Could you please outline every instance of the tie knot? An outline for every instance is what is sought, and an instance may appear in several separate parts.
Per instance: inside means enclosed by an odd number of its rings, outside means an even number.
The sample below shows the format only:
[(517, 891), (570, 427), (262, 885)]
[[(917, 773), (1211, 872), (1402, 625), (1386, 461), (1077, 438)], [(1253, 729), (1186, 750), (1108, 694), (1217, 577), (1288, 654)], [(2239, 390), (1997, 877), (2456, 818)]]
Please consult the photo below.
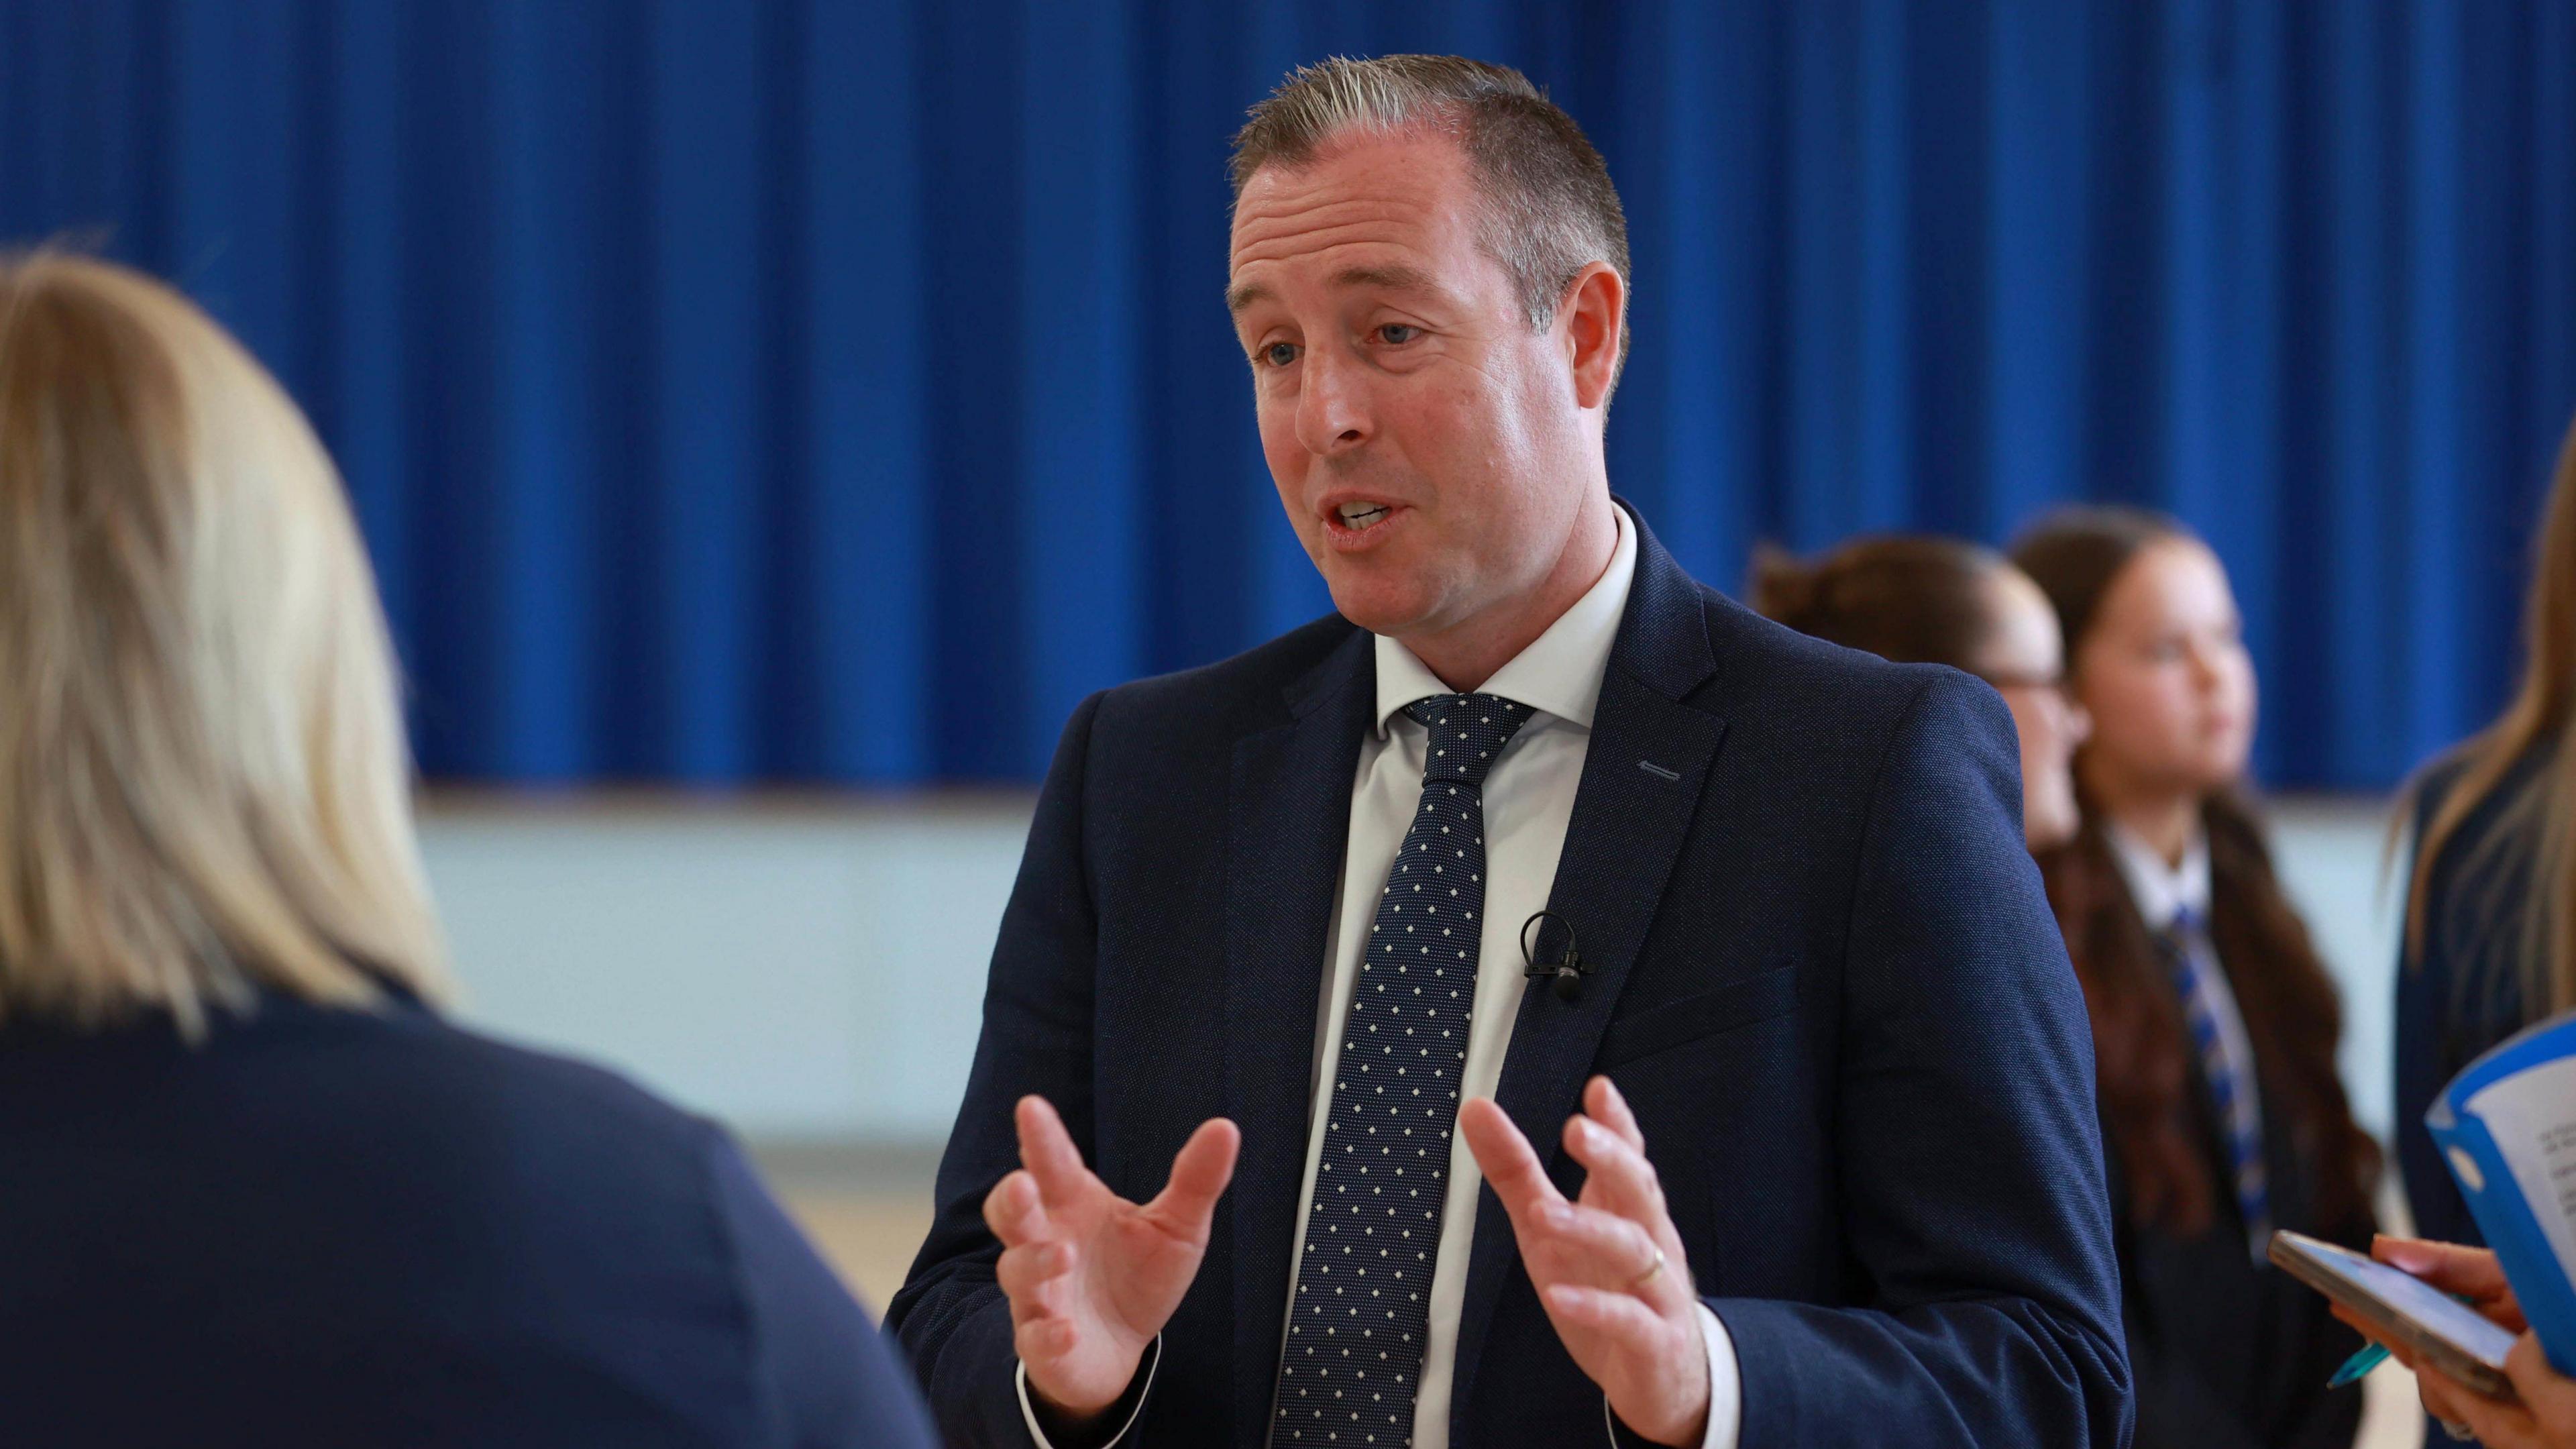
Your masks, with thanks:
[(1515, 733), (1534, 713), (1531, 707), (1499, 696), (1483, 694), (1453, 694), (1426, 697), (1404, 706), (1404, 713), (1427, 728), (1431, 740), (1426, 756), (1426, 779), (1445, 779), (1479, 784)]

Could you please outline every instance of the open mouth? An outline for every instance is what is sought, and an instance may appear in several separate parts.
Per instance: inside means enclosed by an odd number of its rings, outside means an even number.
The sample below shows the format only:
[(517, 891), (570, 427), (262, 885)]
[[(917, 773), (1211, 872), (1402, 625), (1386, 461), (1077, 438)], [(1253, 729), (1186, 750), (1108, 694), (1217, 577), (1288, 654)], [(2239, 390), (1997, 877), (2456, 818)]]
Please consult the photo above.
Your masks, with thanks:
[(1387, 540), (1405, 533), (1414, 510), (1408, 505), (1374, 498), (1327, 498), (1319, 510), (1323, 527), (1320, 545), (1339, 554), (1350, 555), (1373, 551)]

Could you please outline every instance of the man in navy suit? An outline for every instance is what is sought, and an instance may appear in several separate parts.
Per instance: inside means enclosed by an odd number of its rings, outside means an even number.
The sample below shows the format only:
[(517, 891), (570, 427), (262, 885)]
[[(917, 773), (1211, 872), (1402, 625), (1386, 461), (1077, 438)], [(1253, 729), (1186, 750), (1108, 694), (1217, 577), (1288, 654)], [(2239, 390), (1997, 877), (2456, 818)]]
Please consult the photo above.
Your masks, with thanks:
[(1616, 192), (1581, 131), (1515, 72), (1450, 58), (1395, 57), (1293, 74), (1238, 136), (1228, 304), (1251, 371), (1262, 443), (1289, 519), (1328, 582), (1339, 613), (1222, 664), (1096, 694), (1075, 712), (1047, 779), (990, 972), (982, 1041), (939, 1181), (940, 1217), (890, 1315), (954, 1444), (1531, 1445), (2124, 1444), (2129, 1394), (2081, 999), (2022, 841), (2012, 726), (1992, 691), (1953, 671), (1889, 665), (1773, 628), (1688, 577), (1609, 488), (1602, 433), (1625, 342), (1626, 237)]

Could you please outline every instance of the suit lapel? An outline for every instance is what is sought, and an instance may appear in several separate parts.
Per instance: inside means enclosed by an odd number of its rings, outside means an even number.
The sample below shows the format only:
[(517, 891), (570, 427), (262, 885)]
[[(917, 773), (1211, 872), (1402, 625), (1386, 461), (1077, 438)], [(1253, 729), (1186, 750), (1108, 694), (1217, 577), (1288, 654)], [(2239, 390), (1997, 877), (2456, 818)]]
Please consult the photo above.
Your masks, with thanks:
[(1227, 1202), (1233, 1225), (1235, 1444), (1258, 1444), (1265, 1432), (1284, 1329), (1295, 1207), (1305, 1161), (1316, 1024), (1335, 890), (1345, 857), (1353, 777), (1362, 733), (1371, 727), (1375, 702), (1372, 635), (1358, 629), (1287, 693), (1291, 721), (1237, 742), (1229, 791), (1226, 932), (1229, 1111), (1243, 1133), (1242, 1153)]
[[(1698, 588), (1640, 523), (1636, 577), (1603, 683), (1574, 809), (1547, 905), (1571, 924), (1592, 974), (1574, 1003), (1560, 1002), (1547, 988), (1524, 990), (1495, 1099), (1530, 1141), (1553, 1176), (1562, 1170), (1562, 1123), (1579, 1106), (1580, 1089), (1693, 821), (1702, 786), (1725, 729), (1724, 721), (1680, 701), (1715, 671)], [(1519, 1257), (1508, 1220), (1488, 1190), (1480, 1196), (1452, 1383), (1452, 1445), (1462, 1445), (1466, 1414), (1492, 1314)]]

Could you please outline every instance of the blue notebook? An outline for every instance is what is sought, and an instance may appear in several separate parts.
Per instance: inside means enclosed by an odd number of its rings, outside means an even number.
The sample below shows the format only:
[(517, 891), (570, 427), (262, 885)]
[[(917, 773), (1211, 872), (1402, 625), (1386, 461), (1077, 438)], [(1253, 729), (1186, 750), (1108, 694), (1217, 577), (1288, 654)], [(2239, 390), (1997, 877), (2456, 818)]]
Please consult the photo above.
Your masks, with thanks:
[(2426, 1122), (2552, 1365), (2562, 1374), (2576, 1374), (2576, 1179), (2576, 1012), (2528, 1028), (2477, 1059), (2452, 1080), (2427, 1112)]

